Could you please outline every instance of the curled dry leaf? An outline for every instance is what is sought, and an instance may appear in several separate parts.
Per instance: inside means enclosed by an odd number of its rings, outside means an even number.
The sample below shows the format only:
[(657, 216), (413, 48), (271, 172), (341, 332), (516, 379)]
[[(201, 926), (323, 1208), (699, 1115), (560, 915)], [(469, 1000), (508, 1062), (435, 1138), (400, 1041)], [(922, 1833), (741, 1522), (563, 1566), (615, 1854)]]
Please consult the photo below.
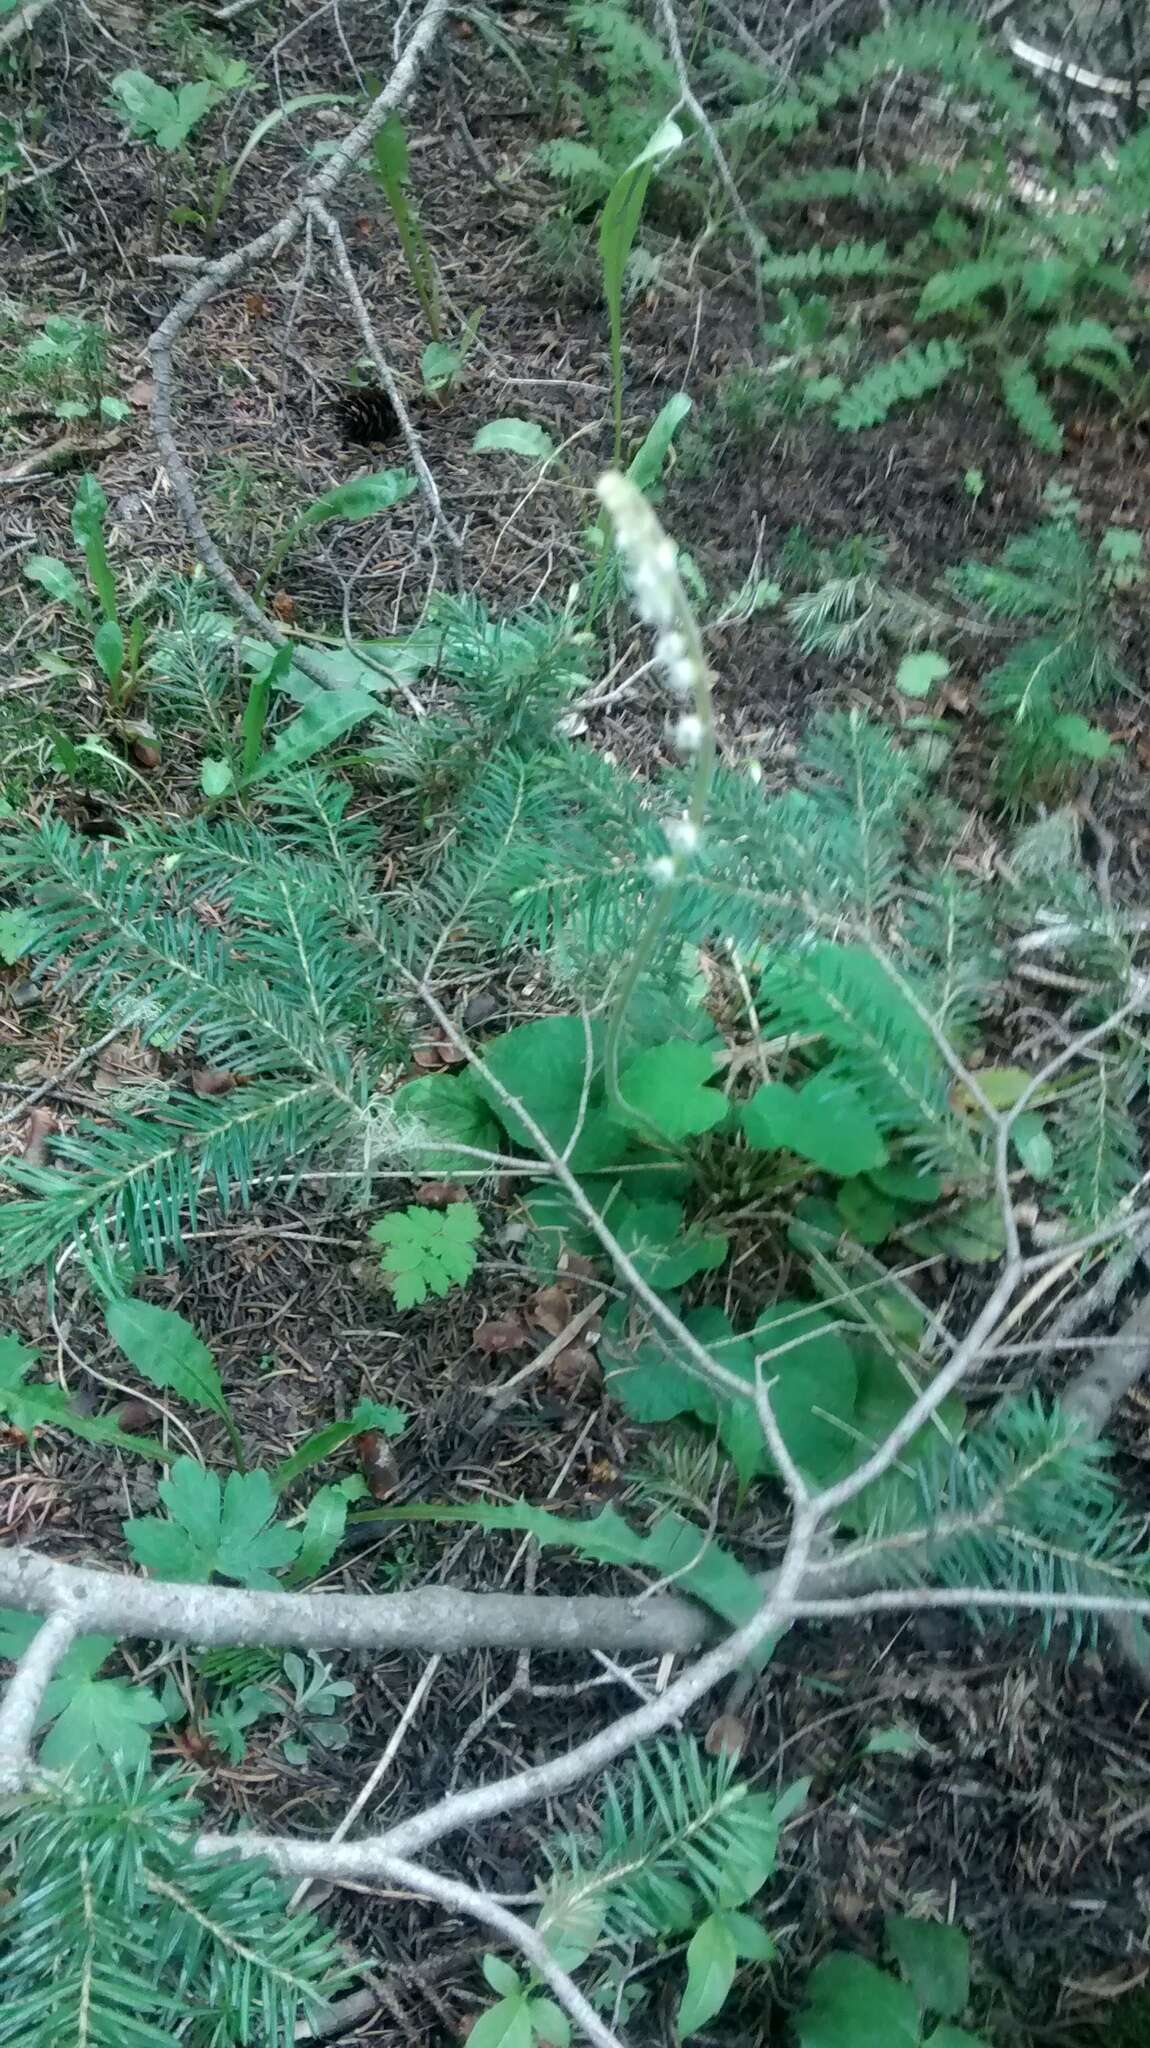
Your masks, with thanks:
[(46, 1163), (50, 1138), (59, 1128), (58, 1120), (50, 1109), (39, 1105), (30, 1111), (25, 1128), (22, 1156), (25, 1163), (34, 1166), (41, 1166)]
[(704, 1748), (711, 1757), (727, 1754), (737, 1758), (746, 1746), (748, 1735), (746, 1723), (739, 1717), (733, 1714), (723, 1714), (714, 1719), (707, 1730), (704, 1740)]
[(111, 1419), (117, 1428), (127, 1433), (136, 1434), (156, 1427), (160, 1419), (160, 1411), (154, 1404), (142, 1398), (133, 1397), (123, 1400), (112, 1412)]
[(234, 1072), (227, 1070), (200, 1069), (191, 1071), (190, 1084), (193, 1093), (202, 1098), (220, 1097), (229, 1093), (239, 1084), (240, 1077)]
[(497, 1355), (528, 1346), (533, 1342), (530, 1333), (517, 1317), (492, 1319), (479, 1325), (473, 1334), (472, 1342), (475, 1349), (488, 1355)]
[(559, 1261), (559, 1269), (566, 1275), (590, 1280), (598, 1278), (594, 1261), (585, 1255), (563, 1251)]
[(552, 1362), (547, 1372), (548, 1383), (556, 1392), (569, 1395), (581, 1390), (586, 1394), (594, 1393), (601, 1384), (602, 1376), (600, 1365), (593, 1352), (579, 1341), (564, 1347)]
[(398, 1466), (387, 1438), (380, 1431), (371, 1430), (361, 1433), (356, 1442), (362, 1472), (372, 1499), (382, 1500), (395, 1489), (399, 1482)]
[(429, 1044), (415, 1046), (412, 1051), (412, 1064), (417, 1070), (432, 1072), (437, 1071), (445, 1064), (441, 1056), (441, 1047), (437, 1044)]
[(573, 1315), (572, 1298), (562, 1286), (554, 1285), (538, 1290), (530, 1299), (527, 1310), (530, 1321), (551, 1336), (557, 1336), (566, 1328)]
[(458, 1182), (429, 1180), (416, 1187), (413, 1200), (419, 1204), (432, 1207), (443, 1207), (469, 1199), (468, 1191), (464, 1185)]
[(281, 590), (274, 593), (271, 599), (269, 608), (274, 616), (279, 620), (286, 623), (294, 621), (296, 609), (295, 601), (292, 595), (286, 591)]

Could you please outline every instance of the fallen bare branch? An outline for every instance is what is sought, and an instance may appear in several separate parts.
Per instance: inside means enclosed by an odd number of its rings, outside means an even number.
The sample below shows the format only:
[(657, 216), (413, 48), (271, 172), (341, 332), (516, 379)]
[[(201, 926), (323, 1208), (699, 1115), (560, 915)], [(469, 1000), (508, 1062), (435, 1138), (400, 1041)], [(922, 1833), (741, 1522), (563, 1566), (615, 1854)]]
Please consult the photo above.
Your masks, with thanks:
[(275, 1646), (337, 1650), (385, 1649), (451, 1653), (475, 1648), (684, 1652), (699, 1648), (715, 1630), (704, 1611), (686, 1600), (599, 1595), (571, 1596), (477, 1593), (432, 1586), (408, 1593), (371, 1595), (256, 1592), (230, 1587), (164, 1583), (55, 1562), (19, 1545), (0, 1552), (0, 1604), (24, 1612), (49, 1615), (74, 1606), (82, 1611), (84, 1630), (213, 1646)]

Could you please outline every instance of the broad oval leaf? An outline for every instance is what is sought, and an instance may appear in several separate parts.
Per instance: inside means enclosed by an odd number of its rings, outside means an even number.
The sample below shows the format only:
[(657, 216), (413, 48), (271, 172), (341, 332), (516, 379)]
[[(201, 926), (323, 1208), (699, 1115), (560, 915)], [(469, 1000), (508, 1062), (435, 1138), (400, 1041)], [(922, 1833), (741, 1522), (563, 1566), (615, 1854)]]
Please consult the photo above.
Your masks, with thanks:
[(539, 424), (517, 417), (505, 417), (488, 422), (478, 430), (472, 443), (472, 452), (509, 452), (534, 461), (545, 461), (555, 453), (555, 444), (549, 434)]
[(107, 681), (113, 685), (118, 682), (122, 674), (125, 660), (125, 645), (122, 630), (115, 619), (104, 619), (93, 637), (93, 653)]
[(571, 2029), (567, 2016), (554, 2000), (546, 1997), (533, 1997), (529, 2002), (529, 2015), (536, 2038), (541, 2048), (569, 2048)]
[(431, 342), (423, 349), (420, 360), (420, 367), (423, 384), (428, 391), (435, 394), (449, 387), (462, 365), (463, 358), (459, 349), (441, 342)]
[(749, 1144), (757, 1150), (783, 1149), (845, 1179), (884, 1166), (887, 1156), (884, 1140), (859, 1091), (830, 1074), (817, 1074), (797, 1090), (782, 1083), (763, 1083), (741, 1110), (741, 1122)]
[(612, 1106), (612, 1114), (641, 1131), (649, 1128), (673, 1144), (713, 1128), (726, 1118), (728, 1105), (721, 1091), (709, 1085), (716, 1077), (714, 1057), (708, 1048), (682, 1040), (642, 1051), (623, 1068), (618, 1081), (623, 1106)]
[(692, 408), (692, 401), (686, 393), (678, 393), (666, 401), (629, 465), (627, 474), (640, 490), (649, 491), (660, 479), (675, 433)]
[(482, 1962), (483, 1974), (489, 1986), (502, 1999), (516, 1999), (522, 1994), (523, 1986), (518, 1973), (512, 1965), (502, 1958), (489, 1953), (484, 1955)]
[(200, 780), (201, 789), (206, 798), (213, 799), (221, 797), (233, 786), (234, 778), (231, 764), (222, 758), (206, 757), (201, 761)]
[(57, 558), (45, 555), (32, 555), (25, 559), (22, 570), (26, 578), (37, 584), (53, 599), (64, 604), (77, 613), (83, 612), (87, 607), (86, 593), (69, 566)]
[(889, 1916), (885, 1923), (887, 1945), (916, 1996), (920, 2007), (945, 2020), (957, 2019), (965, 2009), (970, 1995), (970, 1952), (967, 1934), (957, 1926), (902, 1916)]
[(83, 547), (96, 535), (100, 534), (107, 511), (107, 498), (97, 479), (92, 474), (86, 474), (79, 483), (71, 510), (71, 530), (77, 545)]
[[(764, 1382), (774, 1382), (770, 1397), (774, 1415), (791, 1455), (801, 1467), (818, 1477), (835, 1468), (850, 1437), (859, 1386), (856, 1360), (838, 1325), (823, 1311), (803, 1303), (780, 1301), (761, 1312), (751, 1337)], [(770, 1462), (764, 1446), (764, 1461)]]
[(806, 2002), (794, 2025), (802, 2048), (862, 2048), (919, 2048), (919, 2006), (910, 1988), (861, 1957), (834, 1952), (817, 1966), (807, 1984)]
[(176, 1312), (133, 1299), (124, 1299), (110, 1302), (105, 1310), (105, 1321), (110, 1335), (140, 1374), (156, 1386), (170, 1390), (191, 1403), (221, 1415), (229, 1412), (213, 1355), (184, 1317)]
[(111, 80), (111, 90), (119, 104), (119, 109), (137, 133), (155, 134), (159, 128), (176, 119), (178, 109), (176, 96), (140, 68), (122, 70)]
[(942, 680), (949, 674), (950, 664), (946, 657), (934, 651), (927, 650), (906, 655), (899, 664), (896, 676), (896, 686), (902, 694), (914, 698), (926, 697), (935, 683)]
[(468, 2033), (469, 2048), (532, 2048), (533, 2032), (528, 1999), (521, 1993), (513, 1998), (503, 1998), (492, 2008), (480, 2016)]
[(300, 711), (277, 736), (271, 748), (257, 762), (249, 779), (253, 782), (294, 769), (368, 719), (379, 715), (379, 702), (362, 690), (346, 689), (320, 690), (303, 705)]
[(687, 1982), (676, 2017), (676, 2026), (680, 2039), (700, 2029), (720, 2011), (733, 1984), (738, 1960), (735, 1938), (723, 1914), (711, 1914), (700, 1923), (687, 1948)]
[(390, 1100), (396, 1120), (396, 1139), (400, 1152), (409, 1155), (419, 1173), (449, 1176), (482, 1168), (483, 1162), (467, 1151), (454, 1149), (463, 1146), (485, 1153), (499, 1153), (502, 1135), (484, 1100), (480, 1097), (470, 1068), (462, 1072), (420, 1076), (401, 1085)]
[(382, 513), (409, 496), (417, 487), (417, 480), (408, 470), (390, 469), (359, 477), (332, 488), (306, 508), (296, 523), (298, 527), (310, 527), (336, 519), (356, 521)]

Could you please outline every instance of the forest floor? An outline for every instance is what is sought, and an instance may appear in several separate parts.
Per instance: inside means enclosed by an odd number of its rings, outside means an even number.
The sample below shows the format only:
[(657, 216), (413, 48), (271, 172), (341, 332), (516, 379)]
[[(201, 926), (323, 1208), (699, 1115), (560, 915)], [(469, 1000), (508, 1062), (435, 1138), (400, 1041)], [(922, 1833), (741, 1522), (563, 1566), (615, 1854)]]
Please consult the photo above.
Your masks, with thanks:
[[(68, 524), (78, 474), (94, 472), (108, 497), (112, 560), (136, 591), (192, 572), (195, 556), (151, 437), (146, 342), (185, 280), (155, 259), (199, 247), (196, 228), (172, 222), (269, 109), (298, 95), (344, 95), (354, 104), (390, 64), (390, 9), (256, 5), (221, 27), (208, 8), (117, 3), (56, 10), (1, 59), (0, 108), (23, 123), (27, 167), (8, 196), (0, 348), (9, 357), (50, 318), (97, 323), (109, 341), (103, 389), (124, 402), (124, 418), (66, 421), (22, 398), (1, 422), (0, 815), (59, 812), (90, 835), (199, 807), (202, 738), (141, 698), (153, 735), (119, 734), (65, 612), (20, 575), (28, 554), (76, 558)], [(709, 2037), (729, 2048), (782, 2041), (792, 1982), (835, 1939), (866, 1945), (884, 1913), (929, 1909), (970, 1931), (981, 2006), (1001, 2041), (1078, 2043), (1117, 1997), (1150, 1979), (1150, 1759), (1144, 1693), (1103, 1646), (1068, 1660), (1064, 1643), (927, 1617), (809, 1630), (784, 1645), (743, 1706), (745, 1773), (768, 1787), (810, 1776), (808, 1804), (787, 1827), (769, 1920), (785, 1962), (768, 2003), (755, 1982)], [(522, 76), (464, 14), (407, 113), (413, 184), (453, 329), (483, 310), (459, 386), (438, 401), (419, 382), (426, 328), (379, 186), (356, 172), (341, 198), (352, 263), (463, 545), (462, 584), (495, 613), (562, 596), (586, 568), (580, 537), (611, 438), (606, 326), (589, 239), (562, 247), (537, 231), (557, 199), (530, 153), (548, 127), (541, 81), (563, 63), (564, 31), (553, 9), (494, 16), (526, 62)], [(401, 1405), (414, 1420), (394, 1447), (391, 1499), (546, 1501), (574, 1512), (626, 1497), (633, 1434), (590, 1371), (532, 1381), (491, 1438), (475, 1441), (473, 1414), (509, 1364), (474, 1343), (483, 1321), (522, 1316), (541, 1347), (513, 1198), (495, 1200), (475, 1280), (439, 1307), (397, 1312), (373, 1280), (360, 1217), (303, 1193), (225, 1223), (207, 1219), (149, 1299), (180, 1310), (213, 1348), (252, 1464), (268, 1465), (363, 1396)], [(883, 547), (885, 578), (925, 597), (946, 565), (996, 553), (1035, 521), (1052, 466), (1020, 440), (992, 397), (944, 397), (852, 438), (808, 412), (740, 437), (715, 413), (715, 393), (754, 351), (756, 311), (732, 247), (695, 249), (654, 213), (655, 276), (626, 308), (627, 418), (643, 424), (684, 387), (695, 406), (659, 512), (716, 593), (773, 571), (796, 529), (822, 550), (860, 536)], [(395, 441), (352, 439), (340, 405), (359, 375), (360, 341), (322, 261), (300, 275), (297, 252), (214, 297), (178, 348), (176, 425), (211, 530), (240, 580), (254, 584), (291, 509), (364, 468), (404, 460)], [(564, 1659), (449, 1658), (436, 1671), (365, 1820), (380, 1823), (450, 1788), (463, 1766), (480, 1778), (576, 1743), (626, 1696), (610, 1682), (571, 1689)], [(124, 1037), (85, 1057), (104, 1021), (69, 994), (27, 983), (18, 962), (0, 970), (0, 1150), (41, 1142), (23, 1104), (42, 1079), (55, 1131), (111, 1107), (160, 1112), (180, 1062)], [(156, 1750), (197, 1761), (215, 1815), (324, 1835), (342, 1818), (423, 1675), (423, 1658), (352, 1658), (347, 1746), (291, 1764), (256, 1739), (238, 1764), (197, 1744), (194, 1718)], [(876, 666), (801, 654), (777, 606), (723, 626), (712, 640), (722, 752), (785, 787), (796, 743), (818, 706), (856, 704), (897, 722), (915, 711)], [(470, 1926), (371, 1887), (334, 1894), (325, 1909), (381, 1976), (380, 2006), (342, 2038), (385, 2048), (459, 2040), (484, 1998)], [(412, 497), (379, 526), (328, 529), (288, 556), (269, 601), (288, 631), (385, 636), (412, 624), (448, 563), (420, 546), (421, 501)], [(0, 1514), (62, 1558), (122, 1557), (118, 1524), (155, 1498), (146, 1465), (49, 1434), (1, 1453)], [(512, 1539), (397, 1524), (393, 1534), (336, 1559), (329, 1587), (389, 1589), (437, 1582), (579, 1590), (585, 1572)], [(172, 161), (158, 233), (159, 153), (129, 139), (107, 100), (111, 74), (131, 65), (168, 80), (196, 75), (205, 44), (250, 68), (190, 157)], [(1092, 791), (1087, 822), (1116, 889), (1137, 896), (1150, 852), (1144, 736), (1149, 662), (1145, 617), (1132, 605), (1121, 629), (1138, 690), (1107, 718), (1126, 759)], [(74, 1269), (50, 1300), (40, 1279), (20, 1285), (8, 1319), (84, 1409), (138, 1395)], [(1070, 424), (1059, 475), (1091, 531), (1147, 523), (1150, 436), (1092, 400)], [(273, 130), (240, 175), (220, 219), (220, 249), (254, 236), (290, 204), (313, 147), (345, 130), (347, 105), (312, 106)], [(611, 691), (643, 659), (638, 638), (603, 649), (581, 737), (639, 771), (665, 750), (663, 702), (650, 676)], [(963, 858), (992, 863), (1007, 827), (985, 800), (986, 742), (957, 667), (946, 703), (954, 736), (946, 793), (965, 805)], [(545, 1830), (534, 1818), (494, 1824), (460, 1843), (460, 1873), (502, 1894), (529, 1886)], [(527, 415), (568, 451), (542, 478), (511, 458), (470, 453), (479, 427)], [(1132, 1486), (1150, 1498), (1150, 1401), (1132, 1395), (1117, 1424)], [(768, 1559), (781, 1527), (769, 1500), (743, 1510), (743, 1548)], [(389, 794), (363, 793), (397, 859), (413, 826)], [(635, 2042), (671, 2042), (671, 1989), (648, 2004)], [(209, 1460), (227, 1447), (199, 1420), (195, 1440)], [(434, 674), (418, 686), (430, 709), (450, 703)], [(653, 1659), (636, 1682), (663, 1682)]]

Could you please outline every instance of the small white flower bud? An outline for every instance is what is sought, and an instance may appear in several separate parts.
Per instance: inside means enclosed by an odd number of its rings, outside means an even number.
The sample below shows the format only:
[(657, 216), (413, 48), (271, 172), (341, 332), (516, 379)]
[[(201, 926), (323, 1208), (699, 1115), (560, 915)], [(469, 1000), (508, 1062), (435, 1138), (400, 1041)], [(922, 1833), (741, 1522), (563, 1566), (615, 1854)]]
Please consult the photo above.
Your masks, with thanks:
[(696, 753), (702, 744), (704, 729), (702, 720), (696, 714), (686, 714), (677, 721), (674, 730), (674, 742), (678, 750), (685, 754)]
[(666, 838), (674, 853), (681, 856), (693, 855), (698, 849), (701, 836), (699, 828), (692, 819), (686, 816), (664, 820), (664, 830)]
[(665, 679), (669, 688), (674, 694), (685, 697), (692, 693), (698, 679), (698, 669), (694, 659), (686, 658), (669, 665), (665, 671)]
[(653, 881), (660, 886), (668, 886), (676, 880), (676, 866), (674, 860), (668, 856), (661, 856), (652, 860), (649, 865), (649, 873)]
[(764, 772), (761, 764), (757, 759), (753, 759), (748, 762), (746, 771), (748, 780), (757, 786), (763, 782)]

